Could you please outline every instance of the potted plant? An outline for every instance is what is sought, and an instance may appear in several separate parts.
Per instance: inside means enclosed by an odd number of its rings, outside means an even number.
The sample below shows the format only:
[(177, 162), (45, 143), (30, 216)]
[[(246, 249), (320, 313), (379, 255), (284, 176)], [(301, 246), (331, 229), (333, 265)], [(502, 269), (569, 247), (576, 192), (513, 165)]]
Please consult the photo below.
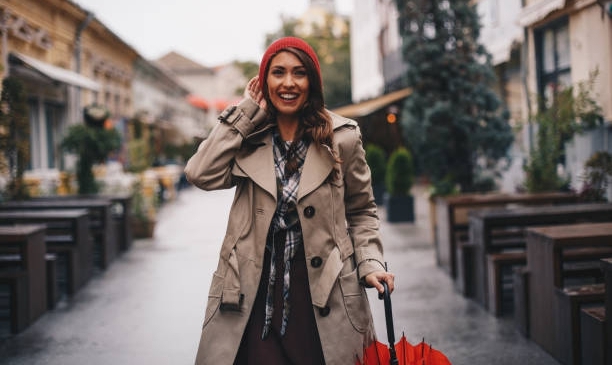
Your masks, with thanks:
[(93, 171), (93, 165), (96, 163), (101, 163), (105, 161), (109, 153), (119, 148), (121, 143), (121, 137), (118, 131), (112, 127), (105, 127), (103, 121), (109, 116), (108, 112), (101, 114), (97, 107), (94, 114), (86, 107), (83, 114), (87, 123), (72, 125), (63, 139), (61, 145), (64, 150), (77, 154), (78, 158), (76, 172), (76, 176), (78, 183), (78, 194), (94, 194), (98, 192), (99, 188), (96, 183)]
[(581, 190), (579, 193), (581, 200), (588, 202), (607, 202), (607, 193), (609, 182), (612, 177), (612, 155), (606, 151), (598, 151), (592, 155), (585, 163), (585, 169), (583, 177), (583, 185)]
[(385, 172), (386, 168), (385, 163), (385, 151), (380, 147), (373, 144), (367, 144), (365, 148), (365, 157), (371, 172), (371, 179), (374, 197), (377, 204), (380, 205), (384, 204), (385, 180)]
[(159, 206), (158, 194), (156, 190), (155, 179), (151, 180), (151, 174), (145, 173), (138, 174), (138, 177), (133, 186), (132, 211), (130, 222), (133, 238), (148, 238), (153, 237), (155, 226), (157, 221), (156, 217)]
[(132, 233), (135, 238), (149, 238), (153, 236), (157, 219), (156, 216), (160, 205), (159, 194), (159, 183), (156, 174), (150, 169), (153, 161), (153, 155), (150, 141), (151, 137), (151, 132), (137, 115), (129, 121), (130, 140), (127, 144), (128, 160), (128, 171), (132, 173), (136, 178), (135, 182), (132, 186), (133, 199), (131, 209), (131, 217), (130, 221), (131, 225)]
[(414, 221), (414, 198), (410, 193), (414, 180), (414, 167), (411, 153), (405, 147), (400, 147), (391, 154), (387, 166), (385, 180), (387, 192), (386, 201), (387, 220), (391, 222)]

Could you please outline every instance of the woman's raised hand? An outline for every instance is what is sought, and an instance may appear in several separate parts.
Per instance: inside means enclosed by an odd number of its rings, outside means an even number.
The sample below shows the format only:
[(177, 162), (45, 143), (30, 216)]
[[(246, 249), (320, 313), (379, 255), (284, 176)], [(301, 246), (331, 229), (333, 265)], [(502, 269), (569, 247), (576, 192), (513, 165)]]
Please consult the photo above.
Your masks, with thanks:
[(250, 98), (254, 100), (262, 109), (265, 109), (267, 104), (262, 91), (258, 76), (255, 76), (248, 82), (244, 92), (244, 97)]

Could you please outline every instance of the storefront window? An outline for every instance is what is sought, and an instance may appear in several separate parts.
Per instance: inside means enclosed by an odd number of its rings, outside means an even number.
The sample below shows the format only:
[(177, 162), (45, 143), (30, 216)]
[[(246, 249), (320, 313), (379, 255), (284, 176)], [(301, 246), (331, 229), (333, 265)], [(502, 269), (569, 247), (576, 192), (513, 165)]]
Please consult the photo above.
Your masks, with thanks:
[(570, 46), (569, 28), (567, 19), (563, 19), (538, 30), (535, 33), (539, 82), (539, 94), (544, 97), (546, 104), (550, 105), (551, 99), (557, 91), (571, 84), (571, 69)]

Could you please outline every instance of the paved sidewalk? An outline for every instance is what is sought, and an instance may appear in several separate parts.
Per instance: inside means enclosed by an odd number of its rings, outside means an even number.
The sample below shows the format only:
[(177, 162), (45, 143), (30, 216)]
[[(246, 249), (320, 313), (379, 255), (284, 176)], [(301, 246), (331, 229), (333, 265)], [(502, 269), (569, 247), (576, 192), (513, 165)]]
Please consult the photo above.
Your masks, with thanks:
[[(172, 365), (193, 364), (203, 317), (210, 278), (215, 268), (218, 252), (225, 228), (233, 191), (205, 192), (190, 188), (181, 192), (176, 200), (165, 205), (160, 213), (154, 239), (136, 240), (131, 250), (120, 257), (103, 273), (98, 275), (74, 297), (46, 314), (27, 330), (16, 336), (0, 341), (0, 364), (21, 365), (109, 365)], [(436, 266), (429, 228), (427, 203), (424, 190), (416, 188), (417, 219), (415, 223), (390, 224), (385, 221), (384, 208), (381, 209), (381, 228), (389, 269), (396, 274), (396, 290), (392, 296), (396, 339), (404, 332), (410, 342), (415, 343), (422, 339), (444, 352), (454, 364), (559, 364), (546, 353), (515, 330), (511, 319), (497, 319), (472, 302), (458, 294), (448, 276)], [(383, 302), (370, 290), (370, 298), (380, 342), (386, 342)]]

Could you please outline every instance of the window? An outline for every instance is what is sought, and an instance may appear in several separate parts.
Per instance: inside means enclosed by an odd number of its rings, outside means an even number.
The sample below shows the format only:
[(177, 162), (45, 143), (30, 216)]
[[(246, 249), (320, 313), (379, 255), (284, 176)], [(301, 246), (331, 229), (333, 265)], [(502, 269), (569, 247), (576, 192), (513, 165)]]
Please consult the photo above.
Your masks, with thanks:
[(567, 18), (553, 23), (536, 31), (535, 35), (538, 78), (538, 92), (549, 104), (556, 91), (571, 84), (571, 68), (569, 28)]

